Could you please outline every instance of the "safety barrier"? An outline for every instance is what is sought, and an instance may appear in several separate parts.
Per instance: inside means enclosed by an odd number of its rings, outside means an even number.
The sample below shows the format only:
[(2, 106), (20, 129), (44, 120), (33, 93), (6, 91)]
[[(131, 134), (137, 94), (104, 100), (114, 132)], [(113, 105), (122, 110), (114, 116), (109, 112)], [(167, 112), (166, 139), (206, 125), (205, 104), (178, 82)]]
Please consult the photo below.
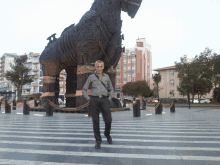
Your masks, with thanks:
[[(23, 114), (25, 115), (29, 115), (30, 111), (36, 110), (39, 111), (46, 111), (46, 116), (53, 116), (53, 112), (56, 111), (72, 112), (75, 111), (85, 108), (89, 106), (89, 102), (88, 102), (85, 104), (78, 107), (71, 108), (67, 108), (61, 107), (48, 100), (48, 101), (38, 107), (35, 107), (35, 103), (34, 100), (29, 101), (25, 100), (24, 99), (23, 108)], [(121, 108), (110, 108), (111, 111), (121, 111), (129, 108), (133, 106), (133, 113), (134, 117), (140, 117), (140, 100), (138, 100), (132, 103), (128, 106)], [(0, 106), (1, 107), (5, 106), (5, 113), (11, 113), (11, 109), (12, 105), (14, 109), (15, 106), (16, 109), (16, 105), (14, 106), (15, 103), (13, 100), (13, 102), (9, 101), (3, 101), (3, 105), (5, 102), (6, 104), (1, 106), (1, 103)]]
[[(30, 105), (30, 102), (26, 102), (26, 100), (25, 99), (23, 109), (23, 113), (24, 115), (28, 115), (30, 110), (31, 111), (34, 110), (34, 109), (44, 111), (42, 112), (46, 111), (46, 116), (53, 116), (53, 112), (55, 111), (66, 112), (76, 111), (87, 107), (89, 106), (89, 102), (88, 102), (85, 104), (78, 107), (71, 108), (67, 108), (61, 107), (58, 105), (57, 105), (50, 101), (49, 100), (39, 107), (34, 107)], [(121, 111), (129, 108), (133, 106), (134, 116), (134, 117), (138, 117), (141, 116), (136, 114), (138, 113), (135, 113), (139, 110), (140, 112), (140, 107), (138, 108), (138, 103), (136, 103), (141, 101), (139, 100), (126, 107), (120, 108), (110, 108), (111, 111)], [(46, 107), (46, 108), (43, 107), (47, 106)], [(139, 104), (140, 106), (140, 102)], [(90, 115), (89, 116), (90, 118)]]

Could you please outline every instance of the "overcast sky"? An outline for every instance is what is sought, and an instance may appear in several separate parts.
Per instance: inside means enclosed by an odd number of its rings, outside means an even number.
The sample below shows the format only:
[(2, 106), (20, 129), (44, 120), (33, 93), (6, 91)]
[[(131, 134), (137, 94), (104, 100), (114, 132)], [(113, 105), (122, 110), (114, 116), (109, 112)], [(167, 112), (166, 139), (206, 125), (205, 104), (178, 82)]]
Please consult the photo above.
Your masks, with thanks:
[[(123, 20), (122, 29), (122, 33), (125, 39), (122, 43), (126, 48), (131, 48), (135, 46), (137, 38), (146, 38), (147, 42), (152, 45), (152, 69), (170, 66), (174, 65), (175, 61), (180, 61), (180, 57), (186, 54), (188, 58), (192, 58), (205, 50), (205, 47), (208, 47), (220, 55), (220, 23), (219, 19), (220, 15), (220, 0), (143, 0), (140, 8), (134, 19), (131, 19), (126, 13), (122, 11), (121, 18)], [(74, 23), (77, 24), (85, 12), (89, 10), (94, 0), (0, 0), (0, 57), (5, 53), (16, 53), (20, 55), (26, 52), (42, 53), (43, 50), (48, 42), (47, 38), (55, 32), (57, 38), (60, 37), (62, 31), (68, 26)]]

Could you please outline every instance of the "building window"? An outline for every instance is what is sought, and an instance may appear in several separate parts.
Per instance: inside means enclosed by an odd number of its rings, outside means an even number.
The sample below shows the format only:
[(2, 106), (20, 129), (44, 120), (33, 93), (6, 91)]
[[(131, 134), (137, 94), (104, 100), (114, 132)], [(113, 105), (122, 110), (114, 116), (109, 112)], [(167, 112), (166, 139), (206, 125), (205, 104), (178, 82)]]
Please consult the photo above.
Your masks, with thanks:
[(170, 94), (169, 92), (170, 96), (170, 97), (174, 97), (175, 96), (174, 91), (175, 90), (170, 90)]
[(43, 77), (43, 71), (40, 71), (40, 77)]
[(135, 82), (136, 81), (136, 77), (133, 77), (132, 80), (133, 81)]
[(120, 72), (117, 72), (117, 76), (120, 76)]
[(132, 67), (135, 67), (135, 62), (132, 62)]
[(39, 92), (43, 92), (43, 86), (39, 86)]
[(124, 78), (124, 81), (127, 81), (127, 78)]
[(126, 55), (124, 55), (124, 60), (126, 60)]
[(134, 54), (132, 54), (132, 58), (135, 58), (137, 56)]
[(126, 69), (127, 65), (128, 64), (124, 63), (124, 69)]
[(170, 76), (174, 76), (174, 70), (170, 70)]
[(174, 80), (170, 80), (170, 85), (173, 86), (174, 86)]
[(118, 78), (117, 81), (117, 83), (120, 83), (120, 78)]
[(132, 74), (135, 74), (135, 72), (136, 71), (132, 70)]
[(43, 80), (41, 80), (40, 82), (39, 80), (39, 85), (43, 85)]
[(131, 74), (131, 72), (132, 71), (128, 70), (128, 74)]

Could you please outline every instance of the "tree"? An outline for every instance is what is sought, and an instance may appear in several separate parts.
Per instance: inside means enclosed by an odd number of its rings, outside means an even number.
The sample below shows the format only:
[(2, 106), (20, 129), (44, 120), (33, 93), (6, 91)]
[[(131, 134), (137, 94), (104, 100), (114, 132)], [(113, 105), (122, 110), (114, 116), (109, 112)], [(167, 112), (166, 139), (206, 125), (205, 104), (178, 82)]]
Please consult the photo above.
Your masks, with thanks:
[(186, 94), (187, 96), (187, 91), (188, 87), (183, 85), (183, 84), (181, 81), (179, 86), (177, 86), (177, 92), (178, 90), (183, 97), (183, 99)]
[(143, 102), (143, 97), (148, 97), (152, 96), (153, 95), (153, 91), (150, 88), (147, 82), (145, 81), (138, 81), (134, 82), (129, 82), (124, 85), (123, 84), (122, 90), (123, 94), (127, 95), (131, 95), (135, 97), (135, 98), (139, 96), (141, 96), (142, 98), (141, 102), (142, 100)]
[(206, 94), (210, 92), (212, 88), (212, 84), (210, 80), (205, 80), (207, 79), (200, 78), (194, 85), (194, 89), (195, 93), (199, 94), (198, 95), (199, 103), (200, 103), (201, 96)]
[(21, 100), (22, 88), (25, 84), (33, 82), (33, 77), (34, 79), (35, 75), (29, 75), (28, 72), (30, 69), (25, 66), (24, 67), (24, 63), (27, 59), (27, 55), (23, 55), (19, 57), (15, 57), (14, 63), (16, 63), (13, 66), (11, 62), (10, 65), (12, 69), (11, 71), (7, 71), (5, 75), (6, 79), (10, 81), (17, 88), (18, 94), (18, 101), (20, 101)]
[(216, 88), (218, 84), (219, 87), (220, 85), (220, 55), (217, 55), (217, 53), (213, 53), (213, 54), (210, 61), (209, 65), (211, 70), (212, 76), (212, 81), (214, 88)]
[(181, 84), (179, 88), (186, 92), (188, 98), (189, 108), (190, 110), (190, 94), (191, 92), (194, 100), (194, 92), (191, 87), (192, 87), (194, 78), (196, 78), (193, 76), (198, 76), (195, 73), (194, 67), (188, 63), (187, 62), (187, 57), (186, 54), (183, 58), (182, 56), (179, 63), (175, 62), (175, 66), (178, 73), (178, 77), (180, 80), (180, 84)]
[(158, 100), (159, 102), (159, 89), (158, 85), (161, 80), (161, 76), (160, 73), (156, 73), (158, 74), (152, 75), (153, 77), (153, 79), (156, 85), (157, 90)]

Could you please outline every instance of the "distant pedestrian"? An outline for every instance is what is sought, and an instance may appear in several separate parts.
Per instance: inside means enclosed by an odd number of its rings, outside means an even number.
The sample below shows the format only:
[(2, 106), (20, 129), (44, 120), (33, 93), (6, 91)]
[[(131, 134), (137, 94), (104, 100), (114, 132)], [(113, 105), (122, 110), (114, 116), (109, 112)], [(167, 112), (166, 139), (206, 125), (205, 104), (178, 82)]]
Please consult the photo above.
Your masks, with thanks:
[[(93, 126), (94, 136), (96, 140), (96, 143), (95, 148), (99, 150), (102, 142), (102, 139), (100, 135), (99, 118), (99, 114), (101, 110), (103, 118), (103, 119), (105, 123), (105, 130), (104, 134), (106, 137), (109, 144), (112, 144), (112, 139), (110, 135), (111, 126), (112, 118), (110, 108), (110, 102), (113, 96), (113, 87), (110, 79), (108, 75), (104, 73), (103, 72), (104, 66), (104, 62), (100, 60), (99, 60), (95, 62), (95, 68), (96, 72), (88, 77), (88, 78), (82, 90), (83, 94), (84, 97), (89, 101), (90, 105), (89, 109), (90, 109), (93, 122)], [(87, 93), (88, 92), (86, 92), (90, 85), (91, 85), (91, 96), (89, 97)], [(108, 93), (107, 88), (111, 90), (110, 92), (110, 96), (108, 96)]]

